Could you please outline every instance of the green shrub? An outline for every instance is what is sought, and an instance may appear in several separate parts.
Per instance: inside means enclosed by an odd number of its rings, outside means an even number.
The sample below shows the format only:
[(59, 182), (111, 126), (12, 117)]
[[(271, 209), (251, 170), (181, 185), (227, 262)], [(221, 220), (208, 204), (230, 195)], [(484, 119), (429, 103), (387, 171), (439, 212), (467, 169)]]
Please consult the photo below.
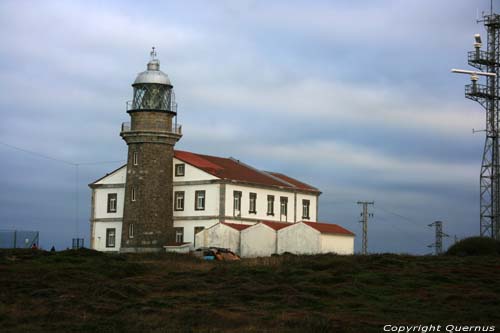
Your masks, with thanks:
[(480, 255), (500, 255), (500, 242), (488, 237), (469, 237), (458, 242), (453, 245), (447, 250), (446, 254), (449, 255), (469, 256)]

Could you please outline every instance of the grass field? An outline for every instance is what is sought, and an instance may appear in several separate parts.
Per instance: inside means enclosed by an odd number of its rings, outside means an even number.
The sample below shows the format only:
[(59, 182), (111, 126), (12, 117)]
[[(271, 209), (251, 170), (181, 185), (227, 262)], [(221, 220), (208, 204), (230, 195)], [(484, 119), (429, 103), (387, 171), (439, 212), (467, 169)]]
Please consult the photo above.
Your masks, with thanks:
[(0, 332), (276, 332), (381, 332), (384, 324), (437, 324), (496, 325), (498, 332), (500, 323), (500, 257), (423, 257), (398, 255), (342, 256), (327, 255), (307, 256), (284, 256), (243, 260), (239, 262), (205, 262), (189, 256), (169, 254), (147, 255), (109, 255), (88, 250), (58, 252), (53, 254), (41, 251), (19, 250), (0, 252)]

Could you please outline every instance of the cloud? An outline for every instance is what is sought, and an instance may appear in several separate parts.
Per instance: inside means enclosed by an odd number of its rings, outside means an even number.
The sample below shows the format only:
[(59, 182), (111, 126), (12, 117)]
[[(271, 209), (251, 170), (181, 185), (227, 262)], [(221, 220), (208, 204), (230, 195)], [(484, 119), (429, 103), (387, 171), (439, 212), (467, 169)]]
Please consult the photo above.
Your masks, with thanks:
[(255, 113), (266, 114), (278, 113), (283, 117), (296, 117), (313, 122), (319, 121), (334, 122), (345, 122), (351, 125), (358, 124), (369, 124), (389, 129), (416, 129), (421, 131), (447, 135), (462, 136), (470, 133), (472, 127), (481, 126), (484, 121), (482, 113), (472, 112), (469, 108), (465, 108), (463, 102), (449, 102), (444, 103), (432, 95), (423, 94), (420, 98), (415, 97), (419, 92), (409, 91), (403, 87), (380, 87), (361, 84), (351, 84), (320, 80), (301, 80), (274, 86), (270, 85), (224, 85), (196, 86), (189, 97), (213, 110), (243, 107)]
[[(470, 221), (477, 210), (477, 183), (482, 141), (478, 136), (471, 140), (470, 130), (484, 128), (484, 115), (479, 107), (463, 100), (463, 79), (451, 76), (448, 68), (464, 65), (473, 34), (482, 28), (474, 23), (477, 1), (362, 1), (358, 2), (248, 1), (188, 2), (163, 2), (150, 6), (138, 2), (56, 1), (4, 1), (0, 3), (0, 104), (1, 111), (0, 140), (57, 157), (74, 161), (120, 160), (125, 157), (126, 145), (118, 135), (120, 123), (128, 120), (123, 103), (132, 97), (131, 84), (137, 72), (144, 70), (150, 46), (157, 46), (162, 68), (172, 79), (180, 105), (178, 121), (184, 125), (184, 136), (177, 148), (222, 156), (235, 156), (259, 168), (286, 172), (323, 189), (321, 215), (330, 220), (356, 221), (357, 205), (332, 206), (332, 200), (376, 199), (379, 205), (422, 220), (445, 213), (456, 229), (465, 232), (478, 229)], [(61, 238), (61, 244), (71, 238), (70, 226), (61, 227), (72, 218), (72, 170), (58, 169), (50, 162), (34, 159), (3, 149), (1, 154), (14, 162), (0, 165), (1, 173), (10, 177), (0, 181), (11, 189), (8, 200), (0, 197), (2, 220), (24, 224), (36, 215), (45, 233)], [(88, 207), (89, 199), (86, 184), (112, 169), (114, 165), (100, 165), (81, 169), (81, 207)], [(375, 249), (421, 251), (417, 244), (395, 243), (390, 248), (374, 239)], [(59, 199), (55, 203), (43, 196), (43, 186), (50, 186)], [(64, 217), (56, 218), (42, 207), (64, 207)], [(15, 210), (26, 202), (28, 191), (33, 202), (25, 216)], [(88, 210), (81, 210), (80, 220), (88, 220)], [(419, 240), (425, 236), (423, 231), (414, 233)], [(400, 226), (408, 233), (416, 230)]]

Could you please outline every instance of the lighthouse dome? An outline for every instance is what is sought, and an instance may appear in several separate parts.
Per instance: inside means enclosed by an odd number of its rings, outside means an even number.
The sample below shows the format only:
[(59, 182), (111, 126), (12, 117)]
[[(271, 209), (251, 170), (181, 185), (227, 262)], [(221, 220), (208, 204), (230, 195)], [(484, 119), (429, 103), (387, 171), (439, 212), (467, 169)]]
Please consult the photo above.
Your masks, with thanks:
[(160, 70), (160, 63), (158, 59), (156, 59), (156, 53), (153, 46), (153, 50), (151, 53), (151, 59), (147, 65), (147, 70), (142, 72), (138, 74), (132, 86), (139, 84), (159, 84), (172, 86), (171, 82), (167, 74), (166, 74)]

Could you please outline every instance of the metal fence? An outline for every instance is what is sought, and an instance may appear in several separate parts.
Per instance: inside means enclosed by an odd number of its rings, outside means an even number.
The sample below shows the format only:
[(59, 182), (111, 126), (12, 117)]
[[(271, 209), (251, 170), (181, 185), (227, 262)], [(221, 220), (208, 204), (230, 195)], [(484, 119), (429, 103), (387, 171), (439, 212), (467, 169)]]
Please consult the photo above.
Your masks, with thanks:
[(39, 246), (39, 231), (14, 230), (0, 230), (0, 248), (30, 248), (34, 245)]
[(77, 249), (84, 248), (84, 239), (82, 238), (73, 238), (72, 241), (72, 249)]

